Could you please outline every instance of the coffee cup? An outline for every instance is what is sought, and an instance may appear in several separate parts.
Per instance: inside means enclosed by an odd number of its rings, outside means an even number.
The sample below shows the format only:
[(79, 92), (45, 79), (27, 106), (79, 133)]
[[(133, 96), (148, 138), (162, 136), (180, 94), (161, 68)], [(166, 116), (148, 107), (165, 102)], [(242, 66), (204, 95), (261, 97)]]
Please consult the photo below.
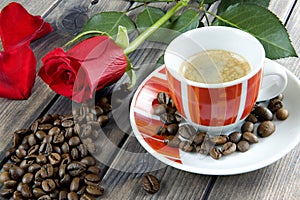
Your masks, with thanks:
[[(166, 67), (166, 73), (170, 94), (179, 112), (186, 121), (195, 125), (202, 130), (214, 132), (225, 132), (233, 129), (239, 125), (249, 114), (257, 101), (263, 101), (274, 97), (283, 92), (287, 84), (287, 76), (285, 70), (275, 62), (265, 58), (265, 52), (263, 46), (255, 37), (248, 33), (235, 28), (220, 26), (211, 26), (196, 29), (183, 33), (173, 40), (168, 46), (165, 53), (164, 59)], [(239, 55), (247, 61), (250, 67), (250, 71), (246, 74), (233, 80), (222, 82), (213, 83), (209, 82), (198, 82), (194, 80), (190, 80), (180, 72), (183, 63), (186, 62), (195, 55), (205, 51), (214, 51), (219, 50), (233, 53)], [(212, 79), (206, 71), (205, 77), (207, 81)], [(216, 71), (217, 62), (210, 68)], [(214, 57), (210, 59), (214, 64)], [(201, 59), (198, 64), (201, 65)]]

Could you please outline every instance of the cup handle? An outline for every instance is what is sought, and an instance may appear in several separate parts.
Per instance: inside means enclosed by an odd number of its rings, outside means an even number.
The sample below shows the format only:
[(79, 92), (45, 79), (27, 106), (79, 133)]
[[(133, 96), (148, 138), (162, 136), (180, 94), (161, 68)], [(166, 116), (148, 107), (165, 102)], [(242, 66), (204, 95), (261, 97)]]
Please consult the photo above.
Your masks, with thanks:
[(258, 98), (258, 101), (265, 101), (275, 97), (281, 93), (283, 92), (287, 85), (288, 81), (286, 71), (283, 66), (274, 61), (271, 60), (266, 58), (265, 61), (263, 71), (263, 79), (261, 87)]

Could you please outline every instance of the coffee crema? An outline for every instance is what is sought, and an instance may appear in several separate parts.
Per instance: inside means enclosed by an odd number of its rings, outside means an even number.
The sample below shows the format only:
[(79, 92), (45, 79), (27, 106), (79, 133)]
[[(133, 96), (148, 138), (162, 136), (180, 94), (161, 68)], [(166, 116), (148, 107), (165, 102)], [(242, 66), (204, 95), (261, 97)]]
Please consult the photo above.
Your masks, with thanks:
[(247, 75), (251, 70), (250, 66), (246, 59), (239, 54), (224, 50), (206, 50), (208, 51), (203, 51), (192, 56), (182, 63), (179, 69), (179, 73), (185, 78), (192, 81), (203, 83), (213, 83), (211, 84), (219, 83), (223, 83), (235, 80)]

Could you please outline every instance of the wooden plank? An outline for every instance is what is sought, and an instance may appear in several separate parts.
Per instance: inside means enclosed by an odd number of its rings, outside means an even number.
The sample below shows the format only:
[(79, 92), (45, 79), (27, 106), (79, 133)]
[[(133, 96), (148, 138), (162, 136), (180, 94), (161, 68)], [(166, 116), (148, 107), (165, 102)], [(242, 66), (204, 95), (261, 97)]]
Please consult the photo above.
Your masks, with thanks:
[[(210, 200), (219, 199), (241, 199), (245, 200), (260, 199), (279, 199), (294, 200), (299, 199), (300, 195), (300, 173), (299, 175), (300, 161), (299, 157), (300, 151), (300, 147), (299, 145), (284, 157), (275, 163), (269, 166), (259, 170), (241, 175), (231, 176), (222, 176), (218, 177), (210, 193), (209, 198)], [(299, 34), (300, 28), (298, 25), (300, 22), (300, 18), (298, 14), (300, 11), (300, 2), (297, 2), (289, 19), (286, 26), (292, 41), (297, 52), (300, 53), (300, 41)], [(292, 8), (293, 2), (289, 1), (271, 1), (271, 8), (276, 14), (280, 12), (281, 19), (288, 19), (289, 12)], [(299, 66), (300, 62), (299, 58), (286, 58), (278, 60), (278, 61), (290, 70), (297, 76), (300, 77)]]

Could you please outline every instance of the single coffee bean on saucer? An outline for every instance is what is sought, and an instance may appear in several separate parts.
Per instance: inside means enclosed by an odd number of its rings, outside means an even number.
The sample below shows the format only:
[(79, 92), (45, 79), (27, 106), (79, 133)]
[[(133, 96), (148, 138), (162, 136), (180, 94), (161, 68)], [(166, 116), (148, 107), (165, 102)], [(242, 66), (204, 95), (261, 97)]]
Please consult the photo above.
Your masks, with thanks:
[(275, 123), (273, 123), (270, 121), (266, 121), (262, 122), (258, 127), (257, 130), (257, 134), (262, 137), (267, 137), (271, 135), (271, 134), (275, 132), (276, 128), (274, 124)]
[(237, 143), (237, 150), (241, 152), (245, 152), (249, 150), (250, 146), (249, 142), (245, 141), (247, 140), (243, 140)]
[(228, 137), (229, 137), (229, 141), (234, 143), (238, 143), (242, 138), (242, 133), (240, 132), (234, 132), (230, 133)]
[(160, 188), (160, 184), (157, 178), (151, 174), (149, 174), (145, 175), (142, 179), (142, 188), (147, 192), (151, 194), (153, 194), (159, 191)]
[(167, 130), (168, 134), (172, 135), (176, 135), (178, 131), (179, 127), (178, 124), (173, 123), (175, 124), (170, 124), (167, 126)]
[(245, 132), (242, 134), (242, 138), (247, 141), (251, 143), (258, 143), (258, 139), (256, 135), (250, 132)]
[(163, 124), (168, 125), (176, 122), (176, 118), (175, 118), (174, 114), (166, 113), (164, 113), (160, 115), (160, 119)]
[(165, 140), (164, 139), (164, 143), (165, 143), (169, 146), (171, 147), (178, 148), (181, 141), (178, 137), (179, 136), (167, 136)]
[(197, 132), (195, 128), (193, 128), (195, 127), (189, 124), (183, 124), (185, 125), (181, 125), (178, 130), (179, 135), (183, 138), (188, 140), (195, 136)]
[(258, 121), (262, 122), (265, 121), (271, 121), (273, 118), (273, 113), (267, 108), (263, 106), (256, 106), (252, 112), (257, 117)]
[(281, 108), (283, 108), (283, 104), (281, 100), (277, 98), (270, 100), (268, 106), (267, 106), (269, 110), (273, 113), (276, 113), (278, 109), (279, 110)]
[(225, 143), (222, 147), (222, 154), (224, 155), (228, 155), (236, 151), (236, 144), (231, 142), (229, 142)]
[(218, 160), (222, 157), (222, 152), (219, 148), (215, 147), (210, 150), (210, 155), (213, 159)]
[(210, 142), (215, 145), (222, 145), (226, 143), (228, 141), (228, 137), (225, 135), (217, 135), (219, 136), (215, 136), (210, 138)]
[(247, 121), (242, 125), (241, 130), (243, 132), (253, 132), (254, 130), (254, 124), (252, 122), (248, 121)]
[(288, 110), (284, 109), (285, 108), (281, 108), (277, 110), (276, 113), (276, 118), (279, 120), (286, 120), (287, 119), (289, 115)]
[(193, 145), (187, 141), (181, 141), (179, 145), (179, 148), (183, 151), (188, 152), (192, 152), (193, 150)]

